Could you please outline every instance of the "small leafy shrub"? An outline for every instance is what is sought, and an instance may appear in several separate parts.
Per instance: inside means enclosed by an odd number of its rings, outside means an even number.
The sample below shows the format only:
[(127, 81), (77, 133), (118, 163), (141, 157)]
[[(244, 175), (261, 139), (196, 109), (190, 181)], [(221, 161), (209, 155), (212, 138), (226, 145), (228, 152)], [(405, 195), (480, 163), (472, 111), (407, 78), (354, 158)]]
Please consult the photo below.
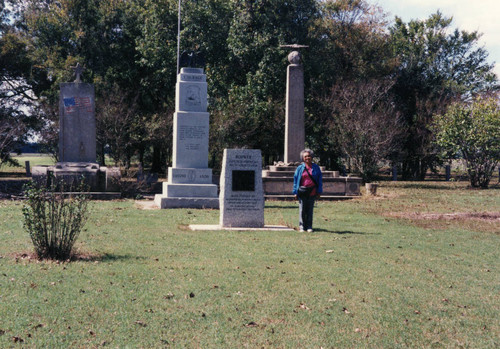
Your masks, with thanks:
[[(48, 187), (38, 183), (31, 182), (26, 185), (25, 190), (25, 194), (27, 198), (22, 210), (24, 217), (24, 228), (29, 234), (34, 245), (36, 256), (41, 259), (47, 259), (66, 260), (70, 258), (73, 247), (80, 233), (88, 218), (88, 203), (89, 199), (88, 188), (83, 181), (79, 184), (75, 191), (80, 193), (66, 198), (64, 194), (64, 183), (60, 182), (58, 186), (53, 180), (53, 184)], [(72, 187), (69, 191), (73, 191)]]
[(494, 170), (500, 158), (500, 108), (498, 98), (489, 97), (482, 97), (467, 103), (453, 103), (444, 115), (436, 115), (433, 126), (435, 134), (436, 142), (442, 149), (444, 158), (452, 159), (458, 156), (462, 157), (465, 162), (471, 186), (473, 187), (488, 188)]

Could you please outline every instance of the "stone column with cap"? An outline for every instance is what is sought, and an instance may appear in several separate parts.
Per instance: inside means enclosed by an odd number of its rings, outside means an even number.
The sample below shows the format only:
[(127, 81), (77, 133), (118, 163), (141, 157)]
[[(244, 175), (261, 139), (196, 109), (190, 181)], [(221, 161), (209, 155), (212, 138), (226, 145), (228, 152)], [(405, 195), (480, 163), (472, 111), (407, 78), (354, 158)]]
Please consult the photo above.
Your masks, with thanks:
[(300, 156), (300, 152), (304, 149), (305, 145), (304, 114), (304, 76), (300, 53), (297, 51), (292, 51), (288, 56), (289, 64), (287, 68), (286, 103), (286, 114), (285, 137), (284, 160), (285, 164), (301, 161)]

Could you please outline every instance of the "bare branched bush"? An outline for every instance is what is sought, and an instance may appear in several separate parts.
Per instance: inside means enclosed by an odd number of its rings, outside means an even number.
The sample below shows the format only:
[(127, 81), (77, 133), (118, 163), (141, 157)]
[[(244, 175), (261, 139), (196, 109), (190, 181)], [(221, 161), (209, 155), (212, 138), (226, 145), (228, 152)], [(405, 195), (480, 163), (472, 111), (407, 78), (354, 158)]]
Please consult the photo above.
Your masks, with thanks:
[(394, 108), (389, 91), (393, 84), (391, 80), (374, 80), (370, 81), (352, 81), (340, 82), (332, 88), (329, 103), (332, 107), (334, 114), (330, 125), (338, 140), (341, 150), (349, 159), (355, 171), (359, 172), (365, 181), (370, 181), (378, 171), (380, 161), (395, 156), (400, 148), (399, 142), (404, 131), (399, 114)]
[(88, 218), (88, 203), (89, 199), (88, 188), (82, 181), (77, 188), (70, 188), (70, 192), (74, 190), (80, 193), (69, 197), (64, 196), (64, 185), (62, 182), (57, 184), (52, 180), (53, 184), (49, 187), (33, 182), (28, 183), (25, 188), (25, 193), (27, 200), (22, 209), (24, 217), (24, 228), (29, 234), (33, 243), (37, 257), (41, 259), (48, 259), (65, 260), (70, 259), (73, 247), (80, 233)]

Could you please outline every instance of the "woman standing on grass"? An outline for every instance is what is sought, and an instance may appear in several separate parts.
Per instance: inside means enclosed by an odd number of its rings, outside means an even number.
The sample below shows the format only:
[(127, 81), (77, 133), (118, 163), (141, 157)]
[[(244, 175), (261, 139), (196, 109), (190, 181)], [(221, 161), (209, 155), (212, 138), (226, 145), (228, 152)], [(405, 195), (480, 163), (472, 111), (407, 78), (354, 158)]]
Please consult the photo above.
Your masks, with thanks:
[(323, 190), (322, 185), (322, 173), (320, 167), (316, 164), (312, 162), (313, 158), (313, 151), (309, 149), (305, 149), (300, 153), (300, 157), (303, 161), (303, 163), (297, 167), (294, 176), (294, 180), (293, 193), (299, 202), (299, 227), (301, 232), (305, 231), (309, 232), (313, 232), (312, 226), (313, 220), (313, 211), (315, 199), (320, 197)]

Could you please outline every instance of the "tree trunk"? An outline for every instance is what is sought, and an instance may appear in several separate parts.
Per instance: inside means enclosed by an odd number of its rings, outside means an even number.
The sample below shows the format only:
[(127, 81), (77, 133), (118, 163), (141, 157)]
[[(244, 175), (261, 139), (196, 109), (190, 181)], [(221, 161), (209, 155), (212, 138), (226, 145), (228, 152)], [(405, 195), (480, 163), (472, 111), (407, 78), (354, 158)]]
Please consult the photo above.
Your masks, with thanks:
[(157, 145), (153, 145), (152, 163), (151, 168), (151, 172), (154, 173), (161, 173), (162, 171), (161, 151), (161, 148)]

